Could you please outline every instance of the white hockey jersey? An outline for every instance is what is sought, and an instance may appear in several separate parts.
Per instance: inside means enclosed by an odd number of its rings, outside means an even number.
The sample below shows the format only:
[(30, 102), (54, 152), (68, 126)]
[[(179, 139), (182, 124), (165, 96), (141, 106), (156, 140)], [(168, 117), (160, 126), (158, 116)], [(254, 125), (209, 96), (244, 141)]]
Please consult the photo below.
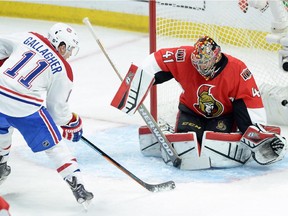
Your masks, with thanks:
[(49, 112), (57, 125), (64, 125), (70, 120), (72, 115), (68, 103), (68, 99), (72, 89), (73, 81), (73, 75), (71, 67), (67, 62), (50, 44), (49, 40), (37, 33), (30, 32), (28, 33), (21, 33), (10, 35), (0, 36), (0, 113), (10, 116), (17, 117), (22, 117), (27, 116), (39, 110), (42, 106), (46, 106)]

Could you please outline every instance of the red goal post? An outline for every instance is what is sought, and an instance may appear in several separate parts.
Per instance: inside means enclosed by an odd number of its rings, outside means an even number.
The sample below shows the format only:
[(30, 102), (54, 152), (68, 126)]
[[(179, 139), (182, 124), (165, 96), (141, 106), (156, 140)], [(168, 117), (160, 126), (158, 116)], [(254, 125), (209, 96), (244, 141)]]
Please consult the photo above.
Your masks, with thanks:
[[(156, 44), (156, 1), (154, 0), (149, 0), (149, 37), (150, 53), (151, 53), (155, 52), (157, 47)], [(152, 86), (150, 93), (150, 110), (151, 114), (157, 122), (157, 88), (156, 86)]]
[[(280, 104), (283, 100), (288, 98), (288, 73), (283, 71), (279, 66), (278, 50), (282, 48), (279, 44), (269, 43), (266, 40), (266, 36), (271, 33), (271, 25), (272, 17), (271, 13), (268, 9), (263, 12), (254, 8), (249, 8), (245, 14), (238, 5), (238, 0), (224, 1), (216, 1), (210, 0), (206, 1), (172, 0), (149, 0), (150, 34), (150, 54), (160, 48), (194, 44), (198, 37), (202, 35), (209, 35), (220, 45), (223, 52), (233, 55), (244, 61), (248, 67), (253, 73), (261, 91), (268, 116), (268, 123), (279, 125), (288, 125), (288, 108)], [(162, 118), (169, 123), (174, 125), (177, 113), (178, 99), (181, 89), (175, 81), (170, 81), (153, 88), (150, 95), (150, 111), (156, 120)]]

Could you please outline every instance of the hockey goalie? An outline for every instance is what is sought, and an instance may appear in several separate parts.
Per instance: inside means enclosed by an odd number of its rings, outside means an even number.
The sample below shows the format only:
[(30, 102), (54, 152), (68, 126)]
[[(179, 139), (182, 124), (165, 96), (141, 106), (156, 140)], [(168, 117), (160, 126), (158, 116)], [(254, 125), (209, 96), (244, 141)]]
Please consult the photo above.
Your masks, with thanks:
[[(192, 46), (186, 46), (160, 49), (147, 57), (139, 67), (132, 65), (114, 98), (111, 105), (129, 114), (133, 114), (142, 103), (151, 86), (163, 83), (173, 78), (180, 84), (183, 90), (179, 98), (178, 113), (176, 120), (175, 129), (167, 124), (159, 125), (175, 150), (182, 161), (179, 168), (185, 170), (192, 170), (212, 168), (224, 168), (240, 166), (250, 161), (254, 161), (261, 165), (266, 165), (277, 162), (283, 158), (286, 152), (287, 146), (286, 140), (280, 135), (281, 131), (278, 126), (267, 126), (266, 119), (266, 114), (260, 93), (252, 73), (242, 61), (228, 54), (222, 52), (220, 47), (210, 36), (203, 36)], [(141, 152), (146, 156), (161, 157), (166, 164), (172, 164), (169, 156), (147, 126), (139, 127), (139, 140)]]

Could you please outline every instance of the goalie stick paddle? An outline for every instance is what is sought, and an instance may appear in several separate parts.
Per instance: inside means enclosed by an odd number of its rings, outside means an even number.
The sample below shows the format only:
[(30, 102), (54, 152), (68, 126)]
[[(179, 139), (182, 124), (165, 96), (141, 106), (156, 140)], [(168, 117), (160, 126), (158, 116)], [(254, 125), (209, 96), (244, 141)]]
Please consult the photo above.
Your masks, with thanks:
[(176, 186), (174, 181), (168, 181), (163, 183), (157, 184), (149, 184), (143, 181), (136, 176), (128, 170), (121, 165), (116, 161), (100, 149), (90, 141), (83, 136), (81, 138), (82, 141), (110, 162), (126, 174), (142, 186), (148, 190), (152, 192), (157, 192), (171, 190), (175, 188)]
[[(153, 117), (144, 105), (143, 104), (139, 106), (138, 111), (141, 116), (155, 137), (169, 157), (174, 167), (180, 168), (181, 163), (181, 159), (178, 155), (174, 148), (173, 149), (172, 145), (163, 133), (157, 124), (157, 123)], [(107, 59), (117, 75), (122, 82), (124, 80), (123, 79), (118, 71), (116, 67), (110, 58), (108, 54), (104, 48), (101, 42), (98, 38), (90, 22), (88, 17), (87, 17), (83, 19), (83, 23), (88, 27), (90, 31), (97, 43), (101, 50), (104, 54)]]

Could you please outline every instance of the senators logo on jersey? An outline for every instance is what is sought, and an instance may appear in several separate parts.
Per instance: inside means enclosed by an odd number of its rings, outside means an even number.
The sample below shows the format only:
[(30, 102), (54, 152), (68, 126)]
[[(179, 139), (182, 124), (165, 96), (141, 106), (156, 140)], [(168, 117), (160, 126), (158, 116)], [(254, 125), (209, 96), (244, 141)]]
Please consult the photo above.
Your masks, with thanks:
[(198, 103), (195, 103), (194, 106), (199, 113), (207, 118), (212, 118), (220, 116), (223, 112), (224, 110), (224, 106), (219, 101), (215, 99), (211, 93), (211, 90), (214, 86), (206, 84), (203, 84), (198, 88), (197, 93), (198, 99)]

